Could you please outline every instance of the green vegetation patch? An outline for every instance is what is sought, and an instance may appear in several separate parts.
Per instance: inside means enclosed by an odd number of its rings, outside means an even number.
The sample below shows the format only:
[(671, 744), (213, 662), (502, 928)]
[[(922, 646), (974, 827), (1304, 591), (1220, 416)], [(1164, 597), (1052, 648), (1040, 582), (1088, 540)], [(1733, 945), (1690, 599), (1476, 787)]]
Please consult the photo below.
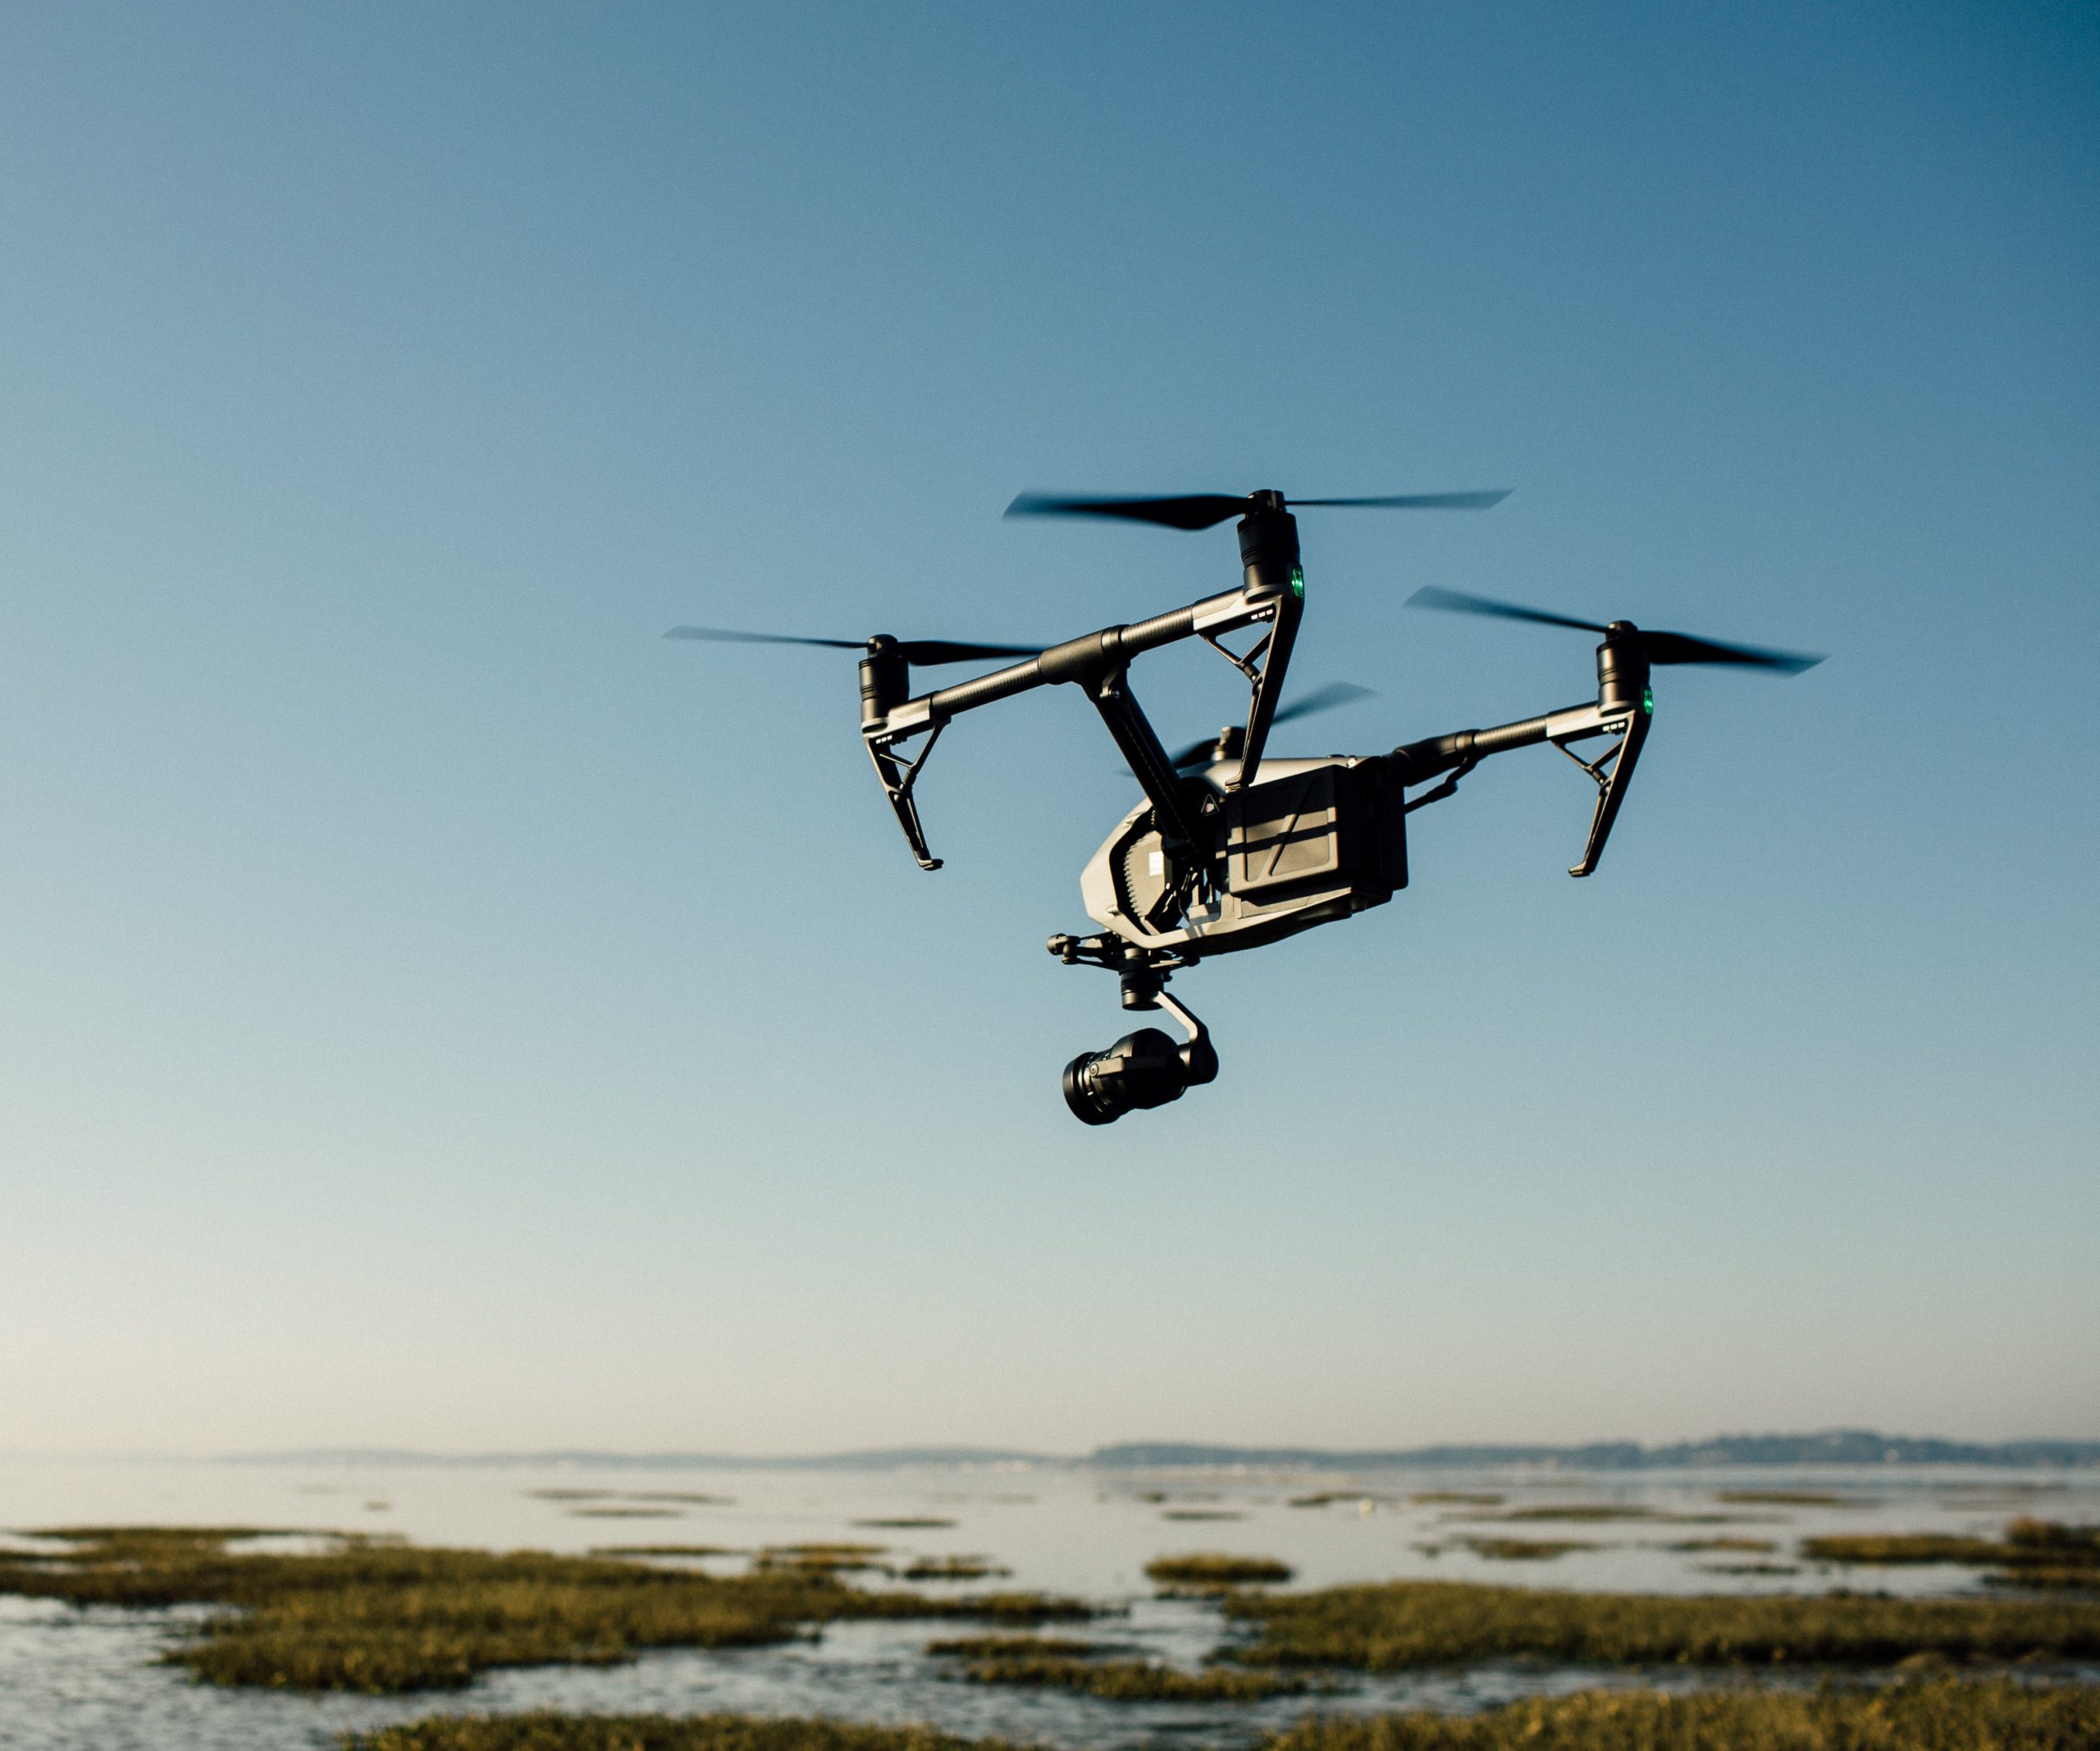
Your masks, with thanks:
[(1028, 1624), (1093, 1615), (1084, 1602), (1020, 1593), (932, 1600), (914, 1593), (861, 1592), (829, 1574), (788, 1567), (725, 1578), (606, 1558), (418, 1548), (346, 1536), (326, 1552), (299, 1553), (229, 1549), (231, 1542), (262, 1535), (234, 1529), (79, 1528), (46, 1534), (67, 1547), (57, 1558), (0, 1554), (0, 1592), (126, 1607), (213, 1602), (243, 1608), (213, 1621), (166, 1657), (207, 1681), (226, 1685), (380, 1692), (464, 1687), (479, 1671), (501, 1666), (619, 1662), (650, 1647), (737, 1647), (787, 1640), (810, 1623), (852, 1617), (975, 1618)]
[(1160, 1557), (1147, 1565), (1144, 1572), (1153, 1582), (1165, 1585), (1217, 1588), (1289, 1582), (1294, 1572), (1290, 1566), (1275, 1559), (1210, 1553)]
[(822, 1573), (874, 1570), (882, 1566), (878, 1559), (886, 1553), (886, 1546), (857, 1543), (807, 1543), (788, 1546), (769, 1547), (760, 1551), (754, 1561), (754, 1568)]
[(951, 1518), (928, 1516), (856, 1519), (851, 1523), (856, 1527), (882, 1529), (948, 1529), (956, 1526), (957, 1522)]
[(1300, 1693), (1308, 1688), (1303, 1680), (1271, 1672), (1217, 1667), (1194, 1674), (1144, 1660), (1102, 1658), (1109, 1650), (1099, 1644), (1064, 1639), (1024, 1636), (981, 1636), (934, 1641), (926, 1648), (929, 1655), (958, 1657), (968, 1662), (963, 1676), (974, 1683), (1064, 1688), (1112, 1701), (1235, 1701)]
[(1999, 1571), (1985, 1578), (1993, 1585), (2043, 1589), (2100, 1589), (2100, 1527), (2075, 1525), (2023, 1517), (2010, 1522), (2002, 1539), (1934, 1534), (1878, 1534), (1821, 1536), (1802, 1540), (1801, 1554), (1812, 1560), (1864, 1565), (1952, 1564), (1994, 1568)]
[(988, 1557), (975, 1554), (917, 1557), (903, 1570), (903, 1579), (911, 1581), (964, 1581), (1009, 1575), (1011, 1570), (995, 1564)]
[(385, 1729), (345, 1741), (351, 1751), (1017, 1751), (1002, 1740), (959, 1739), (921, 1726), (898, 1728), (849, 1725), (828, 1720), (769, 1719), (731, 1715), (673, 1717), (651, 1715), (600, 1715), (538, 1712), (506, 1716), (446, 1716)]
[(1748, 1505), (1845, 1506), (1859, 1505), (1857, 1499), (1828, 1492), (1770, 1489), (1737, 1489), (1716, 1491), (1714, 1499), (1723, 1503)]
[(1481, 1557), (1495, 1560), (1550, 1560), (1572, 1551), (1599, 1548), (1593, 1542), (1577, 1540), (1539, 1540), (1511, 1538), (1470, 1537), (1459, 1541)]
[(1974, 1566), (1988, 1565), (1998, 1561), (2003, 1548), (1997, 1541), (1987, 1538), (1941, 1534), (1850, 1534), (1814, 1537), (1801, 1541), (1801, 1553), (1812, 1560), (1869, 1565), (1904, 1565), (1952, 1563)]
[(1863, 1691), (1830, 1689), (1813, 1693), (1740, 1690), (1673, 1697), (1650, 1691), (1591, 1691), (1519, 1703), (1475, 1716), (1455, 1717), (1421, 1713), (1310, 1721), (1267, 1740), (1261, 1751), (2077, 1751), (2100, 1742), (2100, 1686), (2038, 1687), (2011, 1682), (1944, 1680)]
[(1768, 1553), (1777, 1548), (1774, 1541), (1754, 1538), (1723, 1536), (1672, 1542), (1663, 1548), (1673, 1552), (1723, 1552)]
[(1506, 1498), (1502, 1494), (1446, 1490), (1417, 1492), (1409, 1497), (1410, 1502), (1421, 1505), (1452, 1505), (1491, 1506), (1500, 1505)]
[(1143, 1660), (1102, 1660), (1034, 1656), (972, 1661), (964, 1673), (970, 1681), (984, 1684), (1063, 1688), (1107, 1700), (1196, 1702), (1251, 1701), (1281, 1694), (1302, 1694), (1308, 1687), (1305, 1680), (1278, 1673), (1220, 1667), (1194, 1673)]
[(1909, 1600), (1851, 1595), (1681, 1596), (1540, 1590), (1451, 1582), (1400, 1581), (1291, 1594), (1233, 1593), (1224, 1602), (1227, 1614), (1258, 1625), (1257, 1639), (1233, 1656), (1250, 1664), (1395, 1670), (1514, 1655), (1612, 1664), (1889, 1664), (1920, 1653), (2007, 1659), (2031, 1656), (2089, 1657), (2100, 1653), (2100, 1603), (2053, 1600)]
[(928, 1655), (982, 1660), (1034, 1657), (1080, 1659), (1094, 1657), (1104, 1651), (1102, 1644), (1070, 1639), (1021, 1635), (984, 1635), (934, 1640), (925, 1648)]
[(1181, 1522), (1229, 1521), (1242, 1520), (1247, 1517), (1244, 1512), (1232, 1510), (1202, 1508), (1169, 1508), (1162, 1511), (1160, 1517), (1165, 1520)]

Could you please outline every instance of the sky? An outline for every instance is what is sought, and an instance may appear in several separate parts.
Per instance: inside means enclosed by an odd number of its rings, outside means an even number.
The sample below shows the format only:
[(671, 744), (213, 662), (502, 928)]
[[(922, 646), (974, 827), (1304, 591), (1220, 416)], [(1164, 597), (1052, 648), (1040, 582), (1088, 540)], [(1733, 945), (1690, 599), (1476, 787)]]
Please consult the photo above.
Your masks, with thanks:
[[(16, 7), (0, 100), (0, 1452), (203, 1453), (330, 1445), (801, 1452), (919, 1442), (1072, 1450), (1138, 1438), (1357, 1446), (1678, 1437), (1851, 1425), (1966, 1438), (2100, 1437), (2100, 17), (2079, 5), (559, 6)], [(919, 793), (941, 871), (914, 867), (859, 747), (851, 653), (665, 643), (671, 624), (1049, 642), (1233, 587), (1232, 533), (1002, 519), (1019, 491), (1239, 491), (1303, 496), (1512, 487), (1490, 514), (1304, 513), (1308, 606), (1292, 684), (1354, 682), (1377, 696), (1279, 734), (1275, 752), (1350, 753), (1583, 702), (1594, 685), (1582, 634), (1406, 610), (1422, 583), (1830, 656), (1799, 679), (1669, 670), (1638, 777), (1599, 874), (1570, 882), (1591, 793), (1549, 749), (1497, 758), (1411, 824), (1412, 885), (1385, 908), (1176, 980), (1215, 1035), (1224, 1073), (1176, 1105), (1090, 1130), (1064, 1111), (1058, 1071), (1129, 1026), (1104, 974), (1057, 965), (1043, 938), (1085, 926), (1077, 872), (1135, 795), (1084, 702), (1048, 688), (956, 724)], [(1187, 646), (1145, 658), (1131, 680), (1170, 745), (1238, 715), (1237, 678)]]

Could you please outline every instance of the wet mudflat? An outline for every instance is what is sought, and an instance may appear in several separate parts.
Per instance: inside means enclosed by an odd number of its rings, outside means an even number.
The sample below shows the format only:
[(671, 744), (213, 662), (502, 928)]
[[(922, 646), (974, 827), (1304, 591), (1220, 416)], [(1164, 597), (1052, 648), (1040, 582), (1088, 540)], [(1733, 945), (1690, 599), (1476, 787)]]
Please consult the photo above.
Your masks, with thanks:
[[(257, 1650), (255, 1634), (208, 1629), (217, 1614), (254, 1611), (232, 1582), (209, 1600), (74, 1604), (60, 1597), (0, 1598), (0, 1743), (77, 1747), (321, 1745), (439, 1714), (812, 1717), (1095, 1751), (1174, 1742), (1244, 1746), (1309, 1720), (1424, 1709), (1458, 1714), (1592, 1689), (1694, 1691), (1819, 1681), (1813, 1638), (1778, 1663), (1728, 1639), (1774, 1595), (1886, 1594), (1860, 1668), (1936, 1648), (1968, 1677), (2025, 1654), (2024, 1679), (2100, 1680), (2079, 1539), (2034, 1531), (2100, 1521), (2100, 1478), (1891, 1468), (1869, 1473), (1320, 1477), (997, 1468), (820, 1473), (138, 1465), (0, 1469), (0, 1522), (11, 1529), (186, 1523), (362, 1534), (355, 1542), (297, 1536), (234, 1548), (291, 1555), (363, 1548), (369, 1607), (435, 1553), (401, 1552), (391, 1540), (451, 1548), (461, 1574), (565, 1589), (560, 1611), (508, 1656), (556, 1664), (454, 1664), (445, 1689), (380, 1694), (268, 1688), (269, 1663), (214, 1672), (199, 1649)], [(1386, 1648), (1395, 1623), (1452, 1621), (1449, 1598), (1426, 1614), (1394, 1583), (1451, 1582), (1474, 1617), (1530, 1629), (1463, 1649), (1431, 1642), (1426, 1664), (1303, 1645), (1308, 1624), (1344, 1639), (1362, 1612), (1290, 1614), (1290, 1599), (1363, 1583)], [(1524, 1597), (1580, 1593), (1742, 1600), (1751, 1617), (1705, 1620), (1703, 1651), (1650, 1639), (1585, 1646), (1568, 1622), (1662, 1621), (1628, 1598), (1607, 1611)], [(1072, 1625), (956, 1621), (967, 1597), (995, 1593), (1080, 1597), (1110, 1614)], [(1956, 1612), (1923, 1642), (1915, 1613), (1888, 1629), (1886, 1607), (1907, 1599), (2016, 1607), (2025, 1617)], [(655, 1574), (609, 1616), (569, 1616), (608, 1565)], [(930, 1644), (1020, 1634), (1084, 1646), (966, 1657)], [(1287, 1587), (1162, 1585), (1145, 1570), (1166, 1575), (1294, 1573)], [(2006, 1586), (2025, 1550), (2057, 1583), (2050, 1592)], [(539, 1550), (584, 1566), (522, 1559), (491, 1569), (489, 1552)], [(87, 1547), (11, 1536), (0, 1544), (43, 1555)], [(1501, 1542), (1562, 1546), (1550, 1556), (1497, 1557)], [(662, 1628), (705, 1605), (706, 1634)], [(420, 1633), (395, 1643), (393, 1657), (439, 1648)], [(1188, 1557), (1235, 1558), (1220, 1570), (1172, 1566)], [(666, 1553), (587, 1560), (614, 1545)], [(1283, 1669), (1305, 1687), (1260, 1678)]]

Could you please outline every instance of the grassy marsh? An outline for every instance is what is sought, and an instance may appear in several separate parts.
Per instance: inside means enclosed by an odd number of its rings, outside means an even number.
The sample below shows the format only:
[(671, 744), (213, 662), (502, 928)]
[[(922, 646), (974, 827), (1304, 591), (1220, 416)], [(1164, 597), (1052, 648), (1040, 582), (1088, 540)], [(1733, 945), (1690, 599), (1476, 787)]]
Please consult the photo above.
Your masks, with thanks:
[(62, 1546), (51, 1555), (0, 1554), (0, 1592), (111, 1605), (223, 1604), (243, 1608), (212, 1621), (164, 1657), (212, 1684), (378, 1692), (464, 1687), (480, 1671), (500, 1666), (619, 1663), (646, 1648), (748, 1646), (789, 1639), (810, 1624), (847, 1618), (963, 1618), (1028, 1624), (1094, 1616), (1084, 1602), (1024, 1593), (934, 1599), (907, 1592), (861, 1592), (829, 1572), (788, 1567), (725, 1578), (604, 1557), (431, 1548), (343, 1535), (319, 1552), (230, 1549), (231, 1544), (264, 1535), (242, 1529), (75, 1528), (45, 1534)]
[[(1314, 1718), (1262, 1740), (1257, 1751), (2084, 1751), (2100, 1740), (2100, 1686), (2043, 1686), (1947, 1678), (1865, 1691), (1831, 1689), (1816, 1692), (1740, 1690), (1675, 1697), (1646, 1690), (1594, 1690), (1518, 1703), (1468, 1717), (1416, 1712), (1379, 1716)], [(819, 1720), (538, 1712), (509, 1716), (446, 1716), (385, 1729), (346, 1742), (352, 1751), (1018, 1751), (1002, 1740), (963, 1740), (924, 1728), (858, 1726)]]
[(1867, 1534), (1818, 1536), (1801, 1541), (1801, 1555), (1817, 1561), (1874, 1566), (1948, 1563), (1996, 1570), (1986, 1579), (1993, 1585), (2047, 1589), (2100, 1589), (2100, 1529), (2023, 1517), (2011, 1521), (2001, 1539), (1936, 1534)]
[(1733, 1489), (1715, 1491), (1714, 1500), (1726, 1504), (1812, 1506), (1856, 1506), (1862, 1505), (1859, 1498), (1828, 1492), (1773, 1489)]
[(980, 1636), (934, 1641), (926, 1649), (929, 1655), (959, 1657), (967, 1662), (963, 1676), (975, 1683), (1063, 1688), (1116, 1701), (1240, 1701), (1302, 1692), (1308, 1687), (1302, 1679), (1239, 1668), (1213, 1668), (1194, 1674), (1147, 1660), (1102, 1658), (1109, 1650), (1099, 1644), (1065, 1639), (1025, 1636)]
[(902, 1579), (910, 1581), (966, 1581), (1010, 1575), (1011, 1570), (993, 1562), (990, 1558), (975, 1554), (917, 1557), (902, 1570)]
[(1440, 1581), (1400, 1581), (1284, 1595), (1235, 1591), (1225, 1600), (1227, 1614), (1256, 1627), (1256, 1638), (1233, 1657), (1258, 1666), (1319, 1666), (1383, 1671), (1514, 1655), (1609, 1664), (1889, 1665), (1920, 1653), (1997, 1659), (2100, 1656), (2100, 1604), (2055, 1600), (1913, 1600), (1852, 1595), (1701, 1596), (1562, 1592)]
[(1869, 1691), (1831, 1689), (1814, 1693), (1736, 1690), (1678, 1697), (1647, 1691), (1591, 1691), (1514, 1703), (1478, 1715), (1456, 1717), (1421, 1713), (1312, 1720), (1266, 1740), (1260, 1751), (2077, 1751), (2100, 1741), (2100, 1686), (2043, 1687), (1949, 1679)]
[(732, 1715), (687, 1717), (582, 1714), (546, 1711), (507, 1716), (445, 1716), (391, 1727), (345, 1741), (350, 1751), (1021, 1751), (998, 1740), (964, 1740), (922, 1726), (891, 1727), (850, 1725), (828, 1720), (773, 1719)]
[(1293, 1569), (1276, 1559), (1213, 1553), (1193, 1553), (1157, 1557), (1145, 1566), (1144, 1573), (1153, 1582), (1165, 1585), (1212, 1588), (1287, 1583), (1293, 1576)]
[(1495, 1560), (1522, 1561), (1552, 1559), (1573, 1551), (1600, 1548), (1593, 1542), (1580, 1540), (1543, 1540), (1479, 1536), (1463, 1538), (1458, 1542), (1482, 1557)]

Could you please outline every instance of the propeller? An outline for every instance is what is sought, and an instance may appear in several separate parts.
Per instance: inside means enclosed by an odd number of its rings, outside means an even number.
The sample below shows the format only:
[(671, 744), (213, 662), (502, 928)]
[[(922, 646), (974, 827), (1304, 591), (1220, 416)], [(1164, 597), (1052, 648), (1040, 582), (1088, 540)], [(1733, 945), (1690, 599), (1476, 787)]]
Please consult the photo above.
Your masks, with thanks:
[[(1039, 655), (1043, 647), (971, 643), (939, 640), (891, 641), (889, 647), (912, 665), (928, 666), (1006, 656), (1031, 656)], [(801, 637), (703, 627), (681, 625), (668, 630), (664, 638), (710, 642), (795, 645), (870, 651), (877, 647), (874, 639), (842, 639)]]
[[(1264, 507), (1265, 495), (1202, 494), (1166, 497), (1069, 497), (1025, 493), (1016, 497), (1007, 509), (1006, 516), (1091, 515), (1149, 523), (1188, 531), (1203, 530)], [(1296, 507), (1353, 507), (1486, 510), (1509, 496), (1507, 490), (1481, 491), (1363, 497), (1303, 499), (1278, 501)]]
[[(1375, 697), (1375, 690), (1346, 682), (1334, 682), (1317, 688), (1301, 699), (1276, 709), (1271, 720), (1272, 726), (1334, 709), (1360, 699)], [(1184, 769), (1209, 761), (1221, 742), (1237, 738), (1242, 733), (1239, 726), (1230, 726), (1222, 737), (1214, 736), (1193, 744), (1171, 757), (1171, 763), (1176, 769)]]
[[(1723, 665), (1766, 669), (1792, 676), (1821, 663), (1824, 657), (1711, 641), (1680, 633), (1633, 629), (1629, 623), (1618, 623), (1636, 633), (1650, 662), (1656, 665)], [(1407, 606), (1525, 621), (1603, 634), (1612, 633), (1613, 627), (1434, 586), (1422, 587), (1408, 599)]]

